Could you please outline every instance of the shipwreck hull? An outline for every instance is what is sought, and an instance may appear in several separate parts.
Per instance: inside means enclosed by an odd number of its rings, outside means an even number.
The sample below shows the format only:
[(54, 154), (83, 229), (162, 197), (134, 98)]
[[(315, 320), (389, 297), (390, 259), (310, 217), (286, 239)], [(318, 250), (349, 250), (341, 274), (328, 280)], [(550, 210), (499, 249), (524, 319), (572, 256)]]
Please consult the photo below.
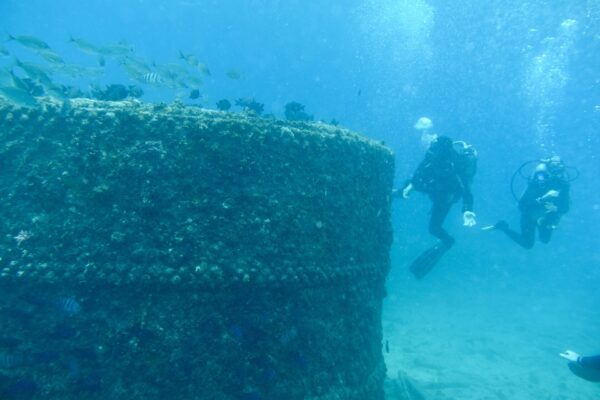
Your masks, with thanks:
[(2, 194), (0, 252), (0, 395), (16, 397), (66, 399), (92, 398), (115, 399), (382, 399), (385, 369), (381, 352), (381, 305), (389, 262), (391, 236), (389, 195), (393, 177), (393, 156), (386, 147), (346, 130), (320, 123), (290, 123), (189, 107), (75, 100), (66, 104), (45, 100), (34, 110), (0, 103), (0, 189)]

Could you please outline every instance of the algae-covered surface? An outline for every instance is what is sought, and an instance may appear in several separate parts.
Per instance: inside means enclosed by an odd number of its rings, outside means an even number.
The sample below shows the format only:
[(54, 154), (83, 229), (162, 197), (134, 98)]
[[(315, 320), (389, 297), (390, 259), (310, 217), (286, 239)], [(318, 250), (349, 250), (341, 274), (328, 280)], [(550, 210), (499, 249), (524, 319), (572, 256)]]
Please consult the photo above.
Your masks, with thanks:
[(260, 399), (265, 398), (382, 399), (385, 369), (381, 352), (381, 309), (391, 236), (389, 191), (393, 173), (393, 154), (382, 145), (344, 129), (320, 123), (291, 123), (182, 106), (77, 99), (64, 103), (45, 98), (37, 109), (0, 104), (1, 165), (0, 188), (3, 197), (0, 278), (3, 296), (0, 305), (0, 392), (9, 397), (68, 399), (84, 398)]
[[(176, 284), (207, 284), (245, 282), (264, 284), (273, 281), (307, 282), (377, 269), (368, 266), (387, 261), (390, 230), (387, 190), (391, 184), (392, 159), (385, 147), (345, 130), (322, 124), (287, 123), (186, 107), (72, 100), (69, 106), (49, 102), (43, 109), (13, 109), (6, 105), (0, 109), (2, 128), (2, 187), (5, 197), (3, 225), (8, 234), (2, 238), (5, 254), (2, 273), (7, 277), (24, 277), (49, 281), (73, 281), (101, 280), (114, 283), (169, 282)], [(327, 272), (319, 271), (319, 264), (328, 264)]]

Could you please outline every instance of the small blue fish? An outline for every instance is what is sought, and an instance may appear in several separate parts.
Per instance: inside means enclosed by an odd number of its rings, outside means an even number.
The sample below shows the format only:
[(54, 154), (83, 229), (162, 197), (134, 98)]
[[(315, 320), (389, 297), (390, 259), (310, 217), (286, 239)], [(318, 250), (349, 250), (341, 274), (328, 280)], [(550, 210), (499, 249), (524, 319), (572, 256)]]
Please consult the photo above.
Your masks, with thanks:
[(77, 300), (72, 297), (68, 297), (64, 298), (60, 298), (57, 302), (57, 306), (60, 312), (70, 317), (78, 314), (81, 310), (81, 305), (77, 301)]

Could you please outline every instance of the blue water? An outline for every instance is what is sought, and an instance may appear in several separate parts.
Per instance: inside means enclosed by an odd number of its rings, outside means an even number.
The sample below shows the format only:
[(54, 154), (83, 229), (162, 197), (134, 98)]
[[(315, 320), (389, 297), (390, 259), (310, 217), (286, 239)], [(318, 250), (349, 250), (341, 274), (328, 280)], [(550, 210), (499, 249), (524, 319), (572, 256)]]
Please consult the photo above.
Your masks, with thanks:
[[(67, 62), (95, 66), (97, 61), (68, 43), (69, 34), (99, 45), (127, 40), (140, 58), (161, 63), (177, 62), (178, 50), (195, 55), (212, 70), (202, 87), (200, 104), (211, 109), (220, 98), (253, 97), (265, 104), (265, 111), (282, 118), (285, 103), (298, 100), (317, 119), (338, 121), (344, 126), (385, 142), (396, 154), (396, 185), (408, 177), (424, 154), (419, 133), (413, 126), (419, 117), (428, 116), (434, 123), (433, 131), (471, 142), (479, 151), (479, 170), (473, 187), (478, 226), (472, 229), (463, 228), (457, 206), (445, 222), (458, 244), (424, 282), (415, 282), (406, 270), (411, 259), (435, 241), (426, 232), (428, 200), (418, 194), (394, 204), (392, 264), (383, 321), (385, 338), (391, 342), (387, 357), (390, 377), (402, 369), (420, 385), (427, 398), (452, 399), (510, 398), (595, 399), (600, 388), (573, 377), (557, 354), (568, 348), (585, 353), (600, 353), (600, 255), (599, 246), (600, 202), (600, 2), (591, 0), (565, 1), (482, 1), (371, 0), (359, 1), (233, 0), (229, 1), (193, 0), (82, 1), (4, 0), (0, 3), (0, 27), (14, 35), (33, 35), (45, 39)], [(572, 206), (549, 245), (537, 244), (531, 252), (519, 248), (499, 234), (482, 232), (477, 228), (503, 218), (516, 225), (519, 216), (510, 189), (510, 177), (522, 162), (554, 154), (559, 154), (567, 165), (578, 168), (580, 176), (572, 185)], [(89, 84), (132, 83), (118, 64), (109, 58), (104, 76), (96, 79), (64, 80), (85, 89)], [(143, 101), (171, 101), (178, 95), (188, 103), (187, 93), (146, 86)], [(35, 55), (11, 41), (2, 45), (23, 59), (39, 61)], [(238, 70), (243, 79), (231, 80), (225, 73)], [(517, 179), (517, 192), (525, 183)]]

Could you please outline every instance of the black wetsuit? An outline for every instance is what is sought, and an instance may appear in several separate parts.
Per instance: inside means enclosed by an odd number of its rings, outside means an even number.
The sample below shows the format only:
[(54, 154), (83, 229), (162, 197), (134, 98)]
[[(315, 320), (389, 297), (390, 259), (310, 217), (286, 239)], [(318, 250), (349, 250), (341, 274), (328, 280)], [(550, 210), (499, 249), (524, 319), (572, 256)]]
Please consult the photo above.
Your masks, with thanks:
[(588, 381), (593, 382), (600, 382), (600, 355), (585, 357), (580, 356), (576, 362), (572, 362), (568, 364), (569, 369), (577, 376)]
[[(506, 233), (511, 239), (526, 249), (531, 249), (535, 243), (536, 227), (539, 232), (539, 238), (541, 242), (546, 243), (550, 241), (553, 231), (561, 218), (569, 209), (569, 185), (567, 181), (558, 177), (551, 177), (542, 181), (531, 179), (526, 190), (519, 202), (519, 208), (521, 212), (521, 217), (520, 221), (521, 231), (520, 233), (511, 229), (506, 225), (499, 226), (499, 229)], [(550, 197), (542, 200), (541, 197), (551, 190), (559, 191), (558, 197)], [(548, 203), (557, 207), (555, 211), (549, 211), (544, 205)]]
[(600, 355), (595, 355), (597, 356), (580, 357), (577, 362), (580, 365), (585, 368), (593, 369), (597, 369), (600, 370)]
[(473, 210), (473, 196), (470, 189), (470, 185), (476, 169), (476, 160), (466, 158), (457, 154), (452, 147), (451, 139), (441, 136), (433, 142), (424, 159), (419, 165), (412, 178), (407, 184), (412, 184), (415, 190), (425, 193), (431, 198), (432, 206), (429, 227), (429, 232), (448, 246), (452, 246), (454, 239), (442, 226), (447, 215), (452, 205), (461, 198), (463, 199), (463, 212)]

